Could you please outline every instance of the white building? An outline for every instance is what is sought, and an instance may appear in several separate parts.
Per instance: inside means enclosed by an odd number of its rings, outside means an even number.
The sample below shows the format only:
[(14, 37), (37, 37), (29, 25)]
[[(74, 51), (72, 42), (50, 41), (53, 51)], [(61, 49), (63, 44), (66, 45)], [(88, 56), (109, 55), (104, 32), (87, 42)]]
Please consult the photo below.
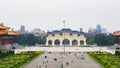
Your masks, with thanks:
[(64, 45), (71, 46), (75, 46), (86, 45), (86, 40), (85, 33), (84, 32), (76, 31), (69, 29), (61, 29), (63, 30), (58, 31), (60, 30), (51, 31), (53, 32), (48, 32), (46, 36), (46, 45), (48, 46), (52, 45), (53, 46), (60, 46)]

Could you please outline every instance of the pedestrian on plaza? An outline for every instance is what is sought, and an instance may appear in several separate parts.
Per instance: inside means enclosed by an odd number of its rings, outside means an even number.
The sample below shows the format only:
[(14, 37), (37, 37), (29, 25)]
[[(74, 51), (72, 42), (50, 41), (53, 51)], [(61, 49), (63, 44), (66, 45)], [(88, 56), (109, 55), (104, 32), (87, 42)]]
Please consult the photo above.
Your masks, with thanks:
[(81, 57), (82, 60), (86, 59), (84, 58), (86, 57)]
[(83, 57), (83, 53), (81, 56)]
[(67, 67), (69, 64), (67, 61), (66, 63)]
[(47, 62), (48, 64), (48, 61)]
[(43, 65), (45, 63), (43, 60)]
[(55, 59), (54, 57), (54, 61), (57, 61), (56, 57)]
[(47, 56), (44, 57), (47, 58)]
[(41, 65), (39, 65), (39, 68), (41, 68)]
[(63, 64), (61, 64), (61, 68), (63, 68)]
[(36, 65), (36, 68), (38, 68), (38, 65)]
[(45, 68), (47, 68), (47, 65), (45, 65)]

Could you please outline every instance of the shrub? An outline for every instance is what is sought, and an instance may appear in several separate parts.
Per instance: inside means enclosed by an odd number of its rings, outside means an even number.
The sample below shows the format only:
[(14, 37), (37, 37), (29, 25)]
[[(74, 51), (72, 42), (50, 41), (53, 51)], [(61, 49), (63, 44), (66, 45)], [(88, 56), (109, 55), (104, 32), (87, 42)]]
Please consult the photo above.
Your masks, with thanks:
[(120, 56), (120, 51), (115, 51), (115, 55), (116, 55)]

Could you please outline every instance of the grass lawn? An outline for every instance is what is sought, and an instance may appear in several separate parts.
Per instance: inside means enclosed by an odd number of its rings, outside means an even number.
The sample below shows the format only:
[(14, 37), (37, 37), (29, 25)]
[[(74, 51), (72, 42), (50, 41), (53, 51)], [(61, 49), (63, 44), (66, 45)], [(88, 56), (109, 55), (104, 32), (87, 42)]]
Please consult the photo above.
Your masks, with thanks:
[(100, 65), (104, 68), (120, 68), (120, 56), (115, 55), (105, 52), (88, 52), (88, 53), (93, 59), (99, 63), (100, 63)]
[(18, 68), (25, 64), (26, 63), (27, 63), (31, 60), (38, 56), (39, 55), (43, 53), (41, 52), (33, 52), (31, 53), (23, 53), (10, 55), (2, 58), (0, 58), (0, 68)]

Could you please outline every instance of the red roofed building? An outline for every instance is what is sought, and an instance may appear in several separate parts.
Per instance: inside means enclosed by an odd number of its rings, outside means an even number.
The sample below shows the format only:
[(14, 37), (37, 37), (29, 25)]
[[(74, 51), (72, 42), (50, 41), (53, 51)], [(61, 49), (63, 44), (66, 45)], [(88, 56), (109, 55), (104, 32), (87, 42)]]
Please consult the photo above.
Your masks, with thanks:
[(117, 31), (113, 33), (114, 36), (118, 36), (118, 44), (120, 44), (120, 31)]
[(21, 34), (19, 32), (15, 31), (9, 31), (10, 27), (6, 26), (5, 26), (2, 24), (0, 24), (0, 46), (4, 46), (8, 44), (12, 45), (14, 43), (13, 38), (15, 36)]

